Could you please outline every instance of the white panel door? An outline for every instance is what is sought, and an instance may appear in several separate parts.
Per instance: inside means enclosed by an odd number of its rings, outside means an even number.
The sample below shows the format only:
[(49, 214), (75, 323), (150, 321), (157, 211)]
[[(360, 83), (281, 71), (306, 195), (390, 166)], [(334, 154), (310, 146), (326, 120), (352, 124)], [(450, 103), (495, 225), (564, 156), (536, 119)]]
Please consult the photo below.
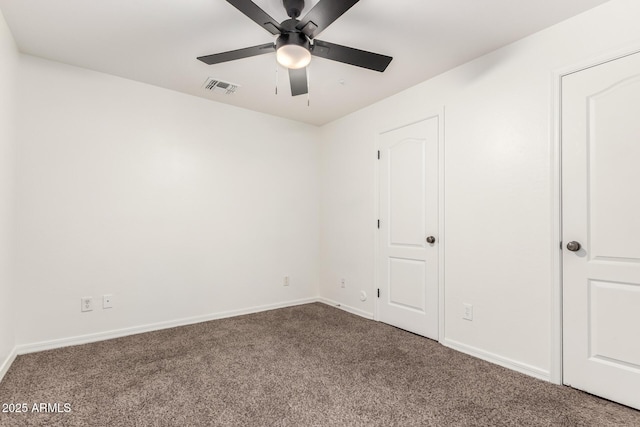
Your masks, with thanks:
[(378, 314), (381, 321), (433, 339), (438, 339), (438, 147), (439, 130), (438, 116), (382, 134), (380, 138), (380, 178), (379, 285)]
[(640, 409), (640, 53), (565, 76), (562, 81), (563, 278), (563, 379), (565, 384)]

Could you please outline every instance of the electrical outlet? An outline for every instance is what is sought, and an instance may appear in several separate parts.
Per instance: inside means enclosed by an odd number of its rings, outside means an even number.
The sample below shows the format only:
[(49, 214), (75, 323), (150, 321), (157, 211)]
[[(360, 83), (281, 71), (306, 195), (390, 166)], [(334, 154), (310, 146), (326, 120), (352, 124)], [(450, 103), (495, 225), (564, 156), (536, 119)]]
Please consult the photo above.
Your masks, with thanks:
[(81, 300), (81, 312), (85, 312), (92, 311), (93, 309), (93, 301), (92, 297), (82, 297)]
[(103, 309), (108, 309), (113, 307), (113, 295), (103, 295)]
[(283, 281), (283, 286), (289, 286), (290, 284), (290, 278), (287, 274), (287, 276), (284, 276)]
[(341, 278), (340, 280), (340, 284), (341, 288), (346, 288), (346, 282), (345, 278)]
[(471, 321), (473, 320), (473, 305), (464, 303), (463, 305), (464, 309), (463, 319)]

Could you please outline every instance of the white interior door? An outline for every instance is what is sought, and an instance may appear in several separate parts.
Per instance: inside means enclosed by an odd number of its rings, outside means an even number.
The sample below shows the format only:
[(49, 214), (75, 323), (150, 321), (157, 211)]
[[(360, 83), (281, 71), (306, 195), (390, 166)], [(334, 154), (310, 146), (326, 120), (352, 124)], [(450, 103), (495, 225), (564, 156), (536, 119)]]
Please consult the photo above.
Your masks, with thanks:
[(380, 135), (379, 200), (380, 221), (379, 240), (379, 285), (378, 314), (381, 321), (433, 339), (438, 339), (438, 148), (439, 129), (438, 116), (395, 130)]
[(640, 121), (640, 54), (636, 54), (566, 76), (562, 80), (563, 280), (563, 378), (565, 384), (640, 409)]

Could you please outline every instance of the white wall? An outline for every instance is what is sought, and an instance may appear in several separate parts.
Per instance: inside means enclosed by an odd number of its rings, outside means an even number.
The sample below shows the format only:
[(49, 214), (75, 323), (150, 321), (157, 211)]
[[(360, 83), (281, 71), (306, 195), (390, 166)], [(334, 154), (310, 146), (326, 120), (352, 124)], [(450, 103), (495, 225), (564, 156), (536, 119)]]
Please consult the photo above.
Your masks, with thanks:
[[(106, 75), (27, 56), (21, 56), (18, 112), (17, 247), (17, 343), (30, 344), (120, 329), (289, 302), (318, 296), (318, 199), (317, 128)], [(80, 297), (94, 296), (94, 312), (80, 313)], [(102, 310), (100, 295), (114, 294), (115, 308)], [(291, 286), (283, 287), (283, 275), (290, 275)]]
[[(445, 343), (500, 361), (542, 377), (550, 376), (551, 340), (552, 249), (558, 242), (552, 242), (553, 165), (552, 152), (552, 74), (558, 70), (634, 43), (640, 48), (639, 3), (635, 0), (615, 0), (602, 6), (480, 58), (358, 112), (323, 127), (320, 155), (321, 191), (321, 296), (370, 314), (374, 314), (375, 298), (360, 302), (357, 293), (362, 289), (374, 295), (375, 194), (375, 137), (377, 133), (424, 118), (445, 106)], [(474, 322), (462, 320), (462, 302), (474, 304)], [(340, 277), (346, 277), (348, 286), (342, 290), (337, 282)]]
[(12, 258), (13, 254), (13, 190), (15, 135), (14, 128), (14, 91), (18, 57), (17, 48), (0, 11), (0, 380), (3, 373), (3, 365), (10, 355), (14, 347), (14, 333), (13, 310), (14, 303), (13, 292)]

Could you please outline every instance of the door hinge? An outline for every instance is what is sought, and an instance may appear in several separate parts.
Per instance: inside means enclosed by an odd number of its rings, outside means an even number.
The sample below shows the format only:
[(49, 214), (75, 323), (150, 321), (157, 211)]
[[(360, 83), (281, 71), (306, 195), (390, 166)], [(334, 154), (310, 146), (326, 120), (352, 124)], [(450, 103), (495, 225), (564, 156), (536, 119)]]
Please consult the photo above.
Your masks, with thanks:
[(380, 229), (380, 221), (378, 218), (377, 223), (377, 228)]
[(377, 297), (380, 298), (380, 290), (378, 287), (377, 292)]
[(381, 155), (380, 150), (378, 150), (377, 155), (378, 161), (380, 159)]

